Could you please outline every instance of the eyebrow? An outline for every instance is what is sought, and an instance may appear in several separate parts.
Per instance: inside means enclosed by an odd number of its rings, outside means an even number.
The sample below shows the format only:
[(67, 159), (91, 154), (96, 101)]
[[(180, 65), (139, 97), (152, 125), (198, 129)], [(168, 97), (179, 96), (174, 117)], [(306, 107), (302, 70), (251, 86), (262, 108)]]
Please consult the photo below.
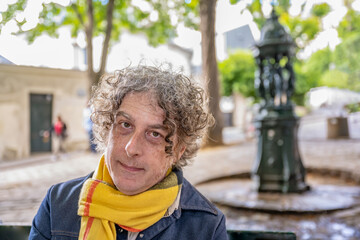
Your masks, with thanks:
[(155, 125), (151, 125), (148, 127), (155, 129), (163, 130), (164, 131), (168, 131), (168, 128), (161, 124), (153, 124)]
[[(130, 115), (123, 111), (120, 111), (116, 113), (115, 118), (116, 119), (117, 117), (122, 116), (131, 121), (135, 121)], [(161, 124), (152, 124), (154, 125), (149, 125), (149, 127), (153, 129), (157, 129), (165, 131), (168, 131), (168, 129), (165, 125)]]
[(116, 113), (115, 118), (115, 120), (118, 116), (122, 116), (132, 121), (133, 121), (133, 118), (129, 115), (123, 111), (120, 111)]

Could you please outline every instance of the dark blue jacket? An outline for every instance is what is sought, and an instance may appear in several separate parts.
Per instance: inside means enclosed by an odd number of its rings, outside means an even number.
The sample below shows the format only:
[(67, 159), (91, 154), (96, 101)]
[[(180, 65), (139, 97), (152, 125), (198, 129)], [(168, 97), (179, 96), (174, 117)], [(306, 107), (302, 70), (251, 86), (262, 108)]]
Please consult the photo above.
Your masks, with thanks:
[[(203, 196), (184, 178), (183, 183), (179, 207), (171, 216), (162, 218), (161, 220), (143, 231), (136, 238), (142, 240), (150, 239), (175, 240), (222, 240), (228, 239), (225, 224), (225, 217), (220, 211)], [(37, 213), (33, 221), (29, 239), (44, 240), (42, 239), (67, 240), (78, 239), (80, 227), (81, 217), (77, 215), (78, 201), (81, 188), (83, 184), (92, 174), (88, 176), (55, 185), (50, 188)], [(127, 239), (127, 232), (116, 225), (117, 231), (117, 240), (123, 239)]]

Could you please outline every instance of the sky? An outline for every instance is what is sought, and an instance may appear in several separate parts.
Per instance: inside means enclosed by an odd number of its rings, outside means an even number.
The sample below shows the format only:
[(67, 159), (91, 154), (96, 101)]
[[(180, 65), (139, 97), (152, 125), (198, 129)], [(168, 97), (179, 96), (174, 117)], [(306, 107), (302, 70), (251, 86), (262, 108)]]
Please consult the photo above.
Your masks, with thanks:
[[(23, 65), (44, 66), (69, 69), (77, 64), (74, 55), (74, 49), (73, 45), (75, 43), (81, 47), (85, 47), (85, 39), (84, 35), (80, 34), (77, 39), (71, 39), (68, 29), (61, 29), (59, 39), (53, 39), (45, 35), (37, 39), (33, 44), (29, 44), (21, 37), (12, 35), (15, 23), (10, 22), (7, 26), (3, 28), (0, 37), (0, 54), (16, 64)], [(256, 41), (260, 38), (260, 32), (256, 25), (252, 20), (251, 14), (246, 10), (242, 16), (240, 12), (249, 0), (243, 0), (235, 5), (231, 5), (228, 0), (218, 0), (216, 12), (216, 30), (217, 56), (219, 60), (223, 60), (227, 57), (224, 47), (224, 37), (223, 33), (248, 23)], [(325, 18), (323, 24), (326, 31), (319, 33), (318, 36), (306, 50), (301, 53), (300, 57), (305, 58), (311, 55), (312, 52), (325, 47), (328, 45), (333, 48), (340, 43), (336, 30), (334, 29), (346, 13), (346, 9), (340, 0), (326, 0), (332, 7), (333, 11)], [(178, 30), (178, 38), (175, 39), (175, 43), (185, 48), (193, 49), (194, 53), (192, 63), (195, 65), (201, 65), (200, 33), (180, 26)], [(24, 26), (25, 29), (34, 27), (37, 23), (37, 12), (41, 11), (41, 2), (51, 0), (29, 0), (29, 6), (22, 15), (18, 16), (18, 21), (24, 18), (28, 21)], [(125, 35), (120, 41), (126, 48), (117, 47), (118, 51), (124, 51), (124, 49), (136, 49), (136, 46), (130, 36)], [(299, 6), (306, 0), (294, 0), (289, 14), (295, 15), (299, 13)], [(305, 7), (304, 18), (308, 14), (312, 4), (325, 2), (321, 0), (310, 0)], [(0, 0), (0, 11), (6, 11), (7, 4), (15, 2), (17, 0)], [(270, 4), (271, 0), (263, 0), (263, 9), (265, 13), (270, 14), (271, 9)], [(139, 51), (127, 51), (128, 59), (139, 58), (134, 54), (141, 55)], [(54, 0), (52, 1), (64, 5), (68, 4), (70, 0)], [(360, 0), (355, 0), (353, 7), (360, 10)], [(100, 44), (102, 39), (95, 39), (96, 44)], [(142, 0), (136, 0), (140, 5)], [(80, 69), (86, 67), (80, 65)], [(99, 55), (99, 51), (94, 53)]]

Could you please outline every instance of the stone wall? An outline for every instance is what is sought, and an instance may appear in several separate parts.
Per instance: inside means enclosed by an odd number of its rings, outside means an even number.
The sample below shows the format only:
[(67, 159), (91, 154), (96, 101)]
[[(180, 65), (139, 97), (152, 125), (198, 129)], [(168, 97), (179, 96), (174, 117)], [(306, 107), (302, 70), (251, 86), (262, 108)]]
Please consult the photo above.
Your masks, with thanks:
[(10, 65), (0, 65), (0, 160), (9, 160), (28, 157), (31, 155), (30, 148), (30, 94), (50, 94), (53, 96), (52, 109), (52, 119), (55, 120), (57, 115), (61, 115), (65, 123), (67, 123), (69, 136), (66, 145), (68, 151), (87, 148), (87, 136), (83, 126), (83, 120), (82, 113), (88, 98), (87, 93), (88, 87), (88, 83), (85, 72), (74, 70), (66, 70)]

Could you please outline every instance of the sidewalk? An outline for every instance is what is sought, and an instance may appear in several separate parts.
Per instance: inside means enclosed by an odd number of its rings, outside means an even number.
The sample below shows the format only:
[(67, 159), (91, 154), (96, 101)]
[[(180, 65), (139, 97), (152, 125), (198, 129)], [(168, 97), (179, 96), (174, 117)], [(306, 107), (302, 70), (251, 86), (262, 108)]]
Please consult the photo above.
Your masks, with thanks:
[[(5, 223), (14, 222), (30, 223), (49, 187), (56, 183), (85, 175), (94, 170), (97, 164), (100, 154), (93, 154), (85, 152), (72, 153), (57, 161), (51, 161), (49, 156), (37, 161), (34, 160), (31, 164), (19, 165), (18, 166), (0, 165), (0, 221)], [(246, 141), (240, 137), (236, 139), (234, 134), (233, 144), (215, 148), (201, 150), (191, 165), (184, 168), (184, 175), (191, 183), (196, 184), (213, 178), (246, 172), (250, 172), (256, 155), (256, 140)], [(307, 138), (299, 140), (300, 153), (304, 164), (306, 168), (322, 169), (326, 172), (331, 171), (337, 171), (341, 170), (344, 174), (350, 174), (352, 178), (357, 178), (360, 182), (360, 139), (354, 139), (328, 140), (315, 137), (311, 139)], [(307, 127), (304, 125), (301, 129), (303, 136), (315, 133), (307, 133)], [(313, 131), (312, 127), (308, 128)]]

